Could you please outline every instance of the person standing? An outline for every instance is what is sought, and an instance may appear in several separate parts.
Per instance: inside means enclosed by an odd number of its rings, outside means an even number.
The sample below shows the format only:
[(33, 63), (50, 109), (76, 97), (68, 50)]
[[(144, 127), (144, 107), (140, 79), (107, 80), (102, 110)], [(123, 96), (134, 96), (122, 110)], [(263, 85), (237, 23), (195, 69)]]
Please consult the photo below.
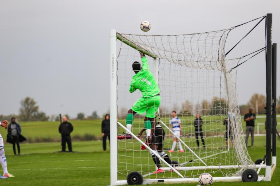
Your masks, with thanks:
[(196, 114), (196, 117), (194, 121), (195, 133), (196, 140), (198, 148), (199, 148), (199, 140), (198, 138), (200, 134), (201, 140), (203, 144), (204, 149), (206, 148), (205, 145), (205, 140), (204, 142), (202, 127), (203, 121), (199, 114)]
[(108, 136), (109, 142), (110, 144), (110, 117), (108, 113), (107, 115), (106, 113), (105, 118), (102, 122), (101, 129), (103, 140), (103, 150), (105, 153), (106, 149), (106, 140)]
[(177, 116), (176, 113), (176, 111), (172, 111), (172, 118), (170, 120), (170, 130), (171, 130), (176, 134), (172, 137), (175, 137), (173, 138), (173, 142), (172, 149), (167, 152), (172, 153), (173, 153), (176, 146), (176, 142), (177, 143), (180, 149), (179, 153), (183, 153), (184, 151), (182, 147), (181, 143), (177, 137), (180, 137), (181, 135), (182, 128), (181, 121)]
[(233, 133), (232, 129), (233, 130), (231, 125), (232, 125), (230, 118), (231, 117), (228, 117), (224, 119), (223, 125), (225, 125), (226, 129), (225, 134), (226, 146), (228, 149), (229, 141), (228, 143), (230, 137), (231, 143), (232, 148), (234, 144), (233, 137)]
[(20, 142), (21, 128), (20, 124), (16, 122), (16, 118), (14, 117), (11, 118), (11, 122), (8, 126), (8, 135), (10, 139), (10, 141), (13, 145), (13, 151), (15, 156), (16, 154), (16, 147), (15, 147), (17, 144), (18, 155), (20, 155), (20, 144), (19, 144)]
[(60, 124), (59, 129), (59, 133), (61, 134), (61, 138), (62, 152), (65, 152), (66, 146), (66, 142), (68, 147), (69, 152), (72, 152), (72, 148), (71, 135), (70, 135), (73, 130), (73, 125), (69, 122), (67, 121), (67, 117), (65, 116), (61, 119), (63, 119), (63, 122)]
[(246, 148), (248, 145), (248, 140), (250, 133), (251, 135), (251, 146), (255, 145), (254, 144), (254, 134), (255, 122), (256, 116), (253, 112), (253, 109), (251, 108), (249, 108), (249, 113), (245, 114), (244, 116), (244, 120), (246, 123), (246, 140), (245, 138)]

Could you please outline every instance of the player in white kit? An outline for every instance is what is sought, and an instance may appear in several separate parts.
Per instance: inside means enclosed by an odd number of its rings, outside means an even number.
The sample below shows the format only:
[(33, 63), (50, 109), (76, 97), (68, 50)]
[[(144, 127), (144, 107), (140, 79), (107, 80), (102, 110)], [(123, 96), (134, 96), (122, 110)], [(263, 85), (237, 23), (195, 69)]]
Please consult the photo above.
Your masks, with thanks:
[[(0, 174), (0, 177), (5, 178), (11, 177), (15, 177), (14, 176), (8, 173), (7, 166), (7, 161), (5, 156), (4, 145), (3, 139), (0, 133), (0, 163), (2, 167), (3, 171), (3, 177)], [(5, 127), (3, 128), (7, 129), (8, 123), (8, 121), (6, 120), (5, 120), (1, 122), (0, 120), (0, 126)]]
[(176, 112), (177, 111), (172, 111), (172, 118), (170, 120), (170, 128), (175, 134), (173, 141), (172, 149), (168, 151), (171, 153), (173, 153), (176, 146), (176, 144), (177, 142), (180, 150), (179, 152), (182, 153), (185, 151), (183, 149), (181, 143), (177, 138), (176, 136), (181, 137), (179, 136), (181, 136), (181, 131), (182, 127), (180, 119), (177, 117)]

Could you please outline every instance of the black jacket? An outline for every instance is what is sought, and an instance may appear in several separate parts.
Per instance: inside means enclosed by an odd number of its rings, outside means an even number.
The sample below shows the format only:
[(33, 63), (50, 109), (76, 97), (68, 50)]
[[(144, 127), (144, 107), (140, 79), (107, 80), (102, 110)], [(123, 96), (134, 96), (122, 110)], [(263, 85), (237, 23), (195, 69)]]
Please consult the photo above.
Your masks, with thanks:
[[(246, 126), (250, 126), (254, 127), (255, 125), (255, 118), (254, 120), (246, 121)], [(244, 115), (244, 120), (248, 118), (255, 117), (257, 116), (253, 113), (248, 113)]]
[(197, 118), (195, 118), (194, 123), (194, 127), (197, 128), (201, 128), (201, 127), (203, 123), (203, 121), (201, 117)]
[[(26, 141), (26, 138), (22, 135), (21, 134), (21, 126), (17, 123), (15, 123), (17, 127), (17, 130), (20, 143), (21, 142)], [(11, 134), (11, 122), (8, 126), (8, 132), (6, 142), (11, 143), (12, 145), (13, 141), (13, 138)]]
[(104, 119), (102, 122), (101, 129), (102, 133), (110, 133), (110, 119), (108, 120)]
[(70, 122), (66, 121), (66, 122), (61, 123), (59, 127), (59, 133), (61, 133), (61, 135), (69, 136), (70, 134), (73, 130), (73, 126)]
[[(22, 134), (21, 133), (21, 128), (20, 124), (19, 124), (16, 122), (15, 122), (18, 135)], [(12, 124), (11, 122), (8, 126), (8, 134), (11, 135), (11, 130), (12, 132), (11, 128), (11, 124)]]

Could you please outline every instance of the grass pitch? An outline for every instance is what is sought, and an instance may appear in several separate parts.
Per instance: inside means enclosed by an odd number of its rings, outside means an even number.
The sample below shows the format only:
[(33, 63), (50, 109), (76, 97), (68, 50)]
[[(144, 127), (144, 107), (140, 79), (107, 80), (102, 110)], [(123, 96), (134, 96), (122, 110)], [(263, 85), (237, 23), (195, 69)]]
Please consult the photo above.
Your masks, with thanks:
[[(76, 153), (57, 153), (60, 149), (60, 143), (55, 142), (53, 143), (44, 143), (22, 144), (22, 151), (23, 155), (19, 156), (14, 156), (13, 154), (11, 145), (6, 144), (5, 148), (8, 164), (8, 168), (9, 172), (15, 175), (15, 178), (4, 179), (0, 179), (1, 186), (14, 186), (18, 185), (25, 186), (37, 185), (44, 186), (52, 186), (71, 185), (75, 186), (80, 185), (86, 186), (87, 185), (109, 185), (110, 181), (110, 152), (103, 152), (101, 141), (89, 141), (87, 142), (73, 142), (73, 148)], [(277, 167), (271, 182), (243, 183), (238, 182), (228, 183), (213, 183), (213, 185), (222, 186), (253, 186), (257, 185), (262, 186), (276, 186), (280, 185), (280, 169)], [(256, 137), (255, 146), (248, 149), (253, 160), (264, 157), (265, 151), (265, 137)], [(172, 184), (173, 186), (186, 185), (195, 186), (199, 184), (195, 183), (193, 184)], [(278, 144), (278, 152), (280, 152), (280, 144)], [(278, 159), (278, 165), (280, 164), (279, 157)], [(159, 185), (168, 185), (166, 184), (156, 184)]]

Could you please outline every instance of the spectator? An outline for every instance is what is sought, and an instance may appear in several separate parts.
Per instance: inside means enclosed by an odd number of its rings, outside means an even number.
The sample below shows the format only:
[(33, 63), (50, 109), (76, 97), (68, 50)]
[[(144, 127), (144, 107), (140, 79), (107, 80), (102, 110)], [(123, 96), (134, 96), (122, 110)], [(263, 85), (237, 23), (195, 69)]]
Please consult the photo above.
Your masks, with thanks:
[(206, 147), (205, 148), (205, 143), (204, 141), (202, 127), (203, 121), (199, 114), (196, 114), (196, 117), (194, 121), (195, 133), (195, 135), (197, 143), (198, 149), (199, 147), (199, 140), (198, 138), (200, 134), (201, 140), (203, 144), (204, 150)]
[(12, 143), (13, 145), (13, 151), (15, 156), (16, 154), (16, 147), (15, 147), (17, 144), (18, 155), (20, 155), (20, 145), (19, 143), (26, 140), (21, 134), (21, 128), (20, 124), (16, 122), (16, 118), (14, 117), (11, 118), (11, 122), (8, 126), (8, 133), (7, 142)]
[(101, 128), (103, 140), (103, 149), (105, 153), (106, 150), (106, 140), (108, 136), (109, 142), (110, 144), (110, 116), (111, 115), (107, 114), (106, 113), (105, 118), (102, 122)]
[(251, 108), (249, 108), (249, 113), (245, 114), (244, 117), (244, 121), (246, 121), (246, 138), (245, 142), (246, 144), (246, 148), (248, 145), (248, 141), (249, 135), (251, 132), (251, 146), (255, 145), (254, 144), (254, 134), (255, 122), (256, 116), (253, 112), (253, 109)]
[(65, 115), (63, 118), (63, 122), (60, 124), (59, 129), (59, 133), (61, 134), (61, 138), (62, 152), (65, 152), (66, 146), (66, 142), (68, 147), (69, 152), (72, 152), (72, 145), (70, 133), (73, 131), (73, 126), (69, 121), (68, 123), (67, 118)]
[(227, 126), (226, 127), (225, 136), (226, 143), (226, 147), (228, 147), (228, 140), (230, 136), (231, 144), (232, 148), (234, 144), (233, 138), (233, 134), (232, 127), (230, 123), (231, 122), (230, 117), (228, 117), (224, 119), (224, 121), (223, 125)]

